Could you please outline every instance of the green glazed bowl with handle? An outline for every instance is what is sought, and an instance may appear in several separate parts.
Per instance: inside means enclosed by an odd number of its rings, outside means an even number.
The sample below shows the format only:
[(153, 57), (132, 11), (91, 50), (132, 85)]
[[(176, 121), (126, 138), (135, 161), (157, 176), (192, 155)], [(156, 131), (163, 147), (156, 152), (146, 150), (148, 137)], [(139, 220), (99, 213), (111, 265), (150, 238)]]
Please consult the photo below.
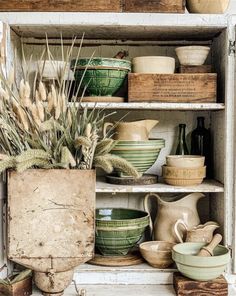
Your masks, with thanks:
[(172, 253), (172, 257), (175, 262), (180, 273), (189, 278), (195, 280), (202, 281), (206, 281), (213, 280), (223, 274), (227, 266), (230, 261), (230, 254), (229, 249), (225, 247), (220, 245), (215, 248), (214, 252), (214, 256), (208, 257), (204, 257), (196, 256), (202, 247), (206, 245), (205, 243), (181, 243), (183, 244), (178, 244), (173, 247)]
[(81, 58), (77, 60), (73, 60), (71, 63), (71, 68), (74, 72), (76, 82), (78, 85), (82, 79), (82, 88), (86, 88), (87, 93), (91, 96), (111, 96), (115, 94), (122, 86), (127, 75), (131, 70), (131, 62), (127, 60), (111, 58)]

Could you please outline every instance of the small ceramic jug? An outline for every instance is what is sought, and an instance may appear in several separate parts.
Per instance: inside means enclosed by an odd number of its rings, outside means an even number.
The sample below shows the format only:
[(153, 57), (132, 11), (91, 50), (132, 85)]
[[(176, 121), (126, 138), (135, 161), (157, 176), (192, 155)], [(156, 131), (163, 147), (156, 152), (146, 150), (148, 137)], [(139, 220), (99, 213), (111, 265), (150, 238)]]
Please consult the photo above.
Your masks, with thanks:
[[(199, 199), (205, 196), (201, 193), (193, 193), (183, 196), (183, 195), (172, 197), (167, 201), (162, 199), (159, 195), (153, 193), (147, 194), (144, 199), (144, 210), (150, 214), (148, 202), (152, 196), (156, 198), (158, 206), (156, 218), (153, 226), (152, 221), (150, 221), (150, 226), (153, 233), (153, 239), (159, 241), (179, 242), (174, 232), (173, 227), (176, 221), (180, 219), (184, 221), (185, 225), (190, 229), (199, 224), (200, 220), (197, 210), (197, 203)], [(182, 229), (183, 232), (187, 230)]]
[(120, 122), (112, 123), (108, 122), (104, 124), (104, 128), (103, 131), (104, 137), (106, 136), (107, 132), (107, 131), (109, 127), (114, 129), (114, 134), (113, 138), (116, 140), (125, 141), (148, 141), (150, 132), (158, 122), (157, 120), (139, 120), (141, 121), (129, 122)]
[(201, 225), (201, 224), (190, 229), (189, 230), (187, 226), (185, 223), (182, 219), (178, 219), (174, 225), (174, 232), (178, 240), (178, 242), (183, 243), (184, 241), (183, 237), (183, 233), (180, 233), (179, 229), (181, 225), (185, 229), (186, 233), (186, 237), (185, 242), (201, 242), (208, 243), (212, 241), (214, 231), (218, 228), (219, 228), (219, 224), (215, 222), (211, 221), (208, 222), (203, 225)]

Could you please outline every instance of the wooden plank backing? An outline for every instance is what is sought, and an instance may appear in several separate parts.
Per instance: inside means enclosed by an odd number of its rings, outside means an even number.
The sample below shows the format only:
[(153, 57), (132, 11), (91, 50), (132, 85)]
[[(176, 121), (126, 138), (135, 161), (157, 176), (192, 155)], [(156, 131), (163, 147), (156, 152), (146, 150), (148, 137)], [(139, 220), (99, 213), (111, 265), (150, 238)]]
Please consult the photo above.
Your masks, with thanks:
[(204, 282), (191, 280), (183, 276), (179, 273), (174, 273), (173, 282), (174, 286), (177, 296), (227, 296), (228, 294), (228, 286), (227, 282), (223, 276), (211, 281)]
[(117, 12), (121, 12), (121, 4), (120, 0), (97, 0), (93, 1), (85, 0), (0, 0), (0, 11), (37, 11), (60, 12)]
[(213, 73), (201, 74), (145, 74), (131, 73), (128, 77), (128, 102), (145, 102), (150, 101), (165, 102), (174, 102), (185, 103), (189, 102), (196, 103), (211, 103), (216, 102), (217, 86), (217, 74)]
[(128, 12), (160, 12), (165, 13), (163, 12), (170, 13), (184, 13), (185, 11), (185, 0), (124, 0), (124, 7), (123, 11)]

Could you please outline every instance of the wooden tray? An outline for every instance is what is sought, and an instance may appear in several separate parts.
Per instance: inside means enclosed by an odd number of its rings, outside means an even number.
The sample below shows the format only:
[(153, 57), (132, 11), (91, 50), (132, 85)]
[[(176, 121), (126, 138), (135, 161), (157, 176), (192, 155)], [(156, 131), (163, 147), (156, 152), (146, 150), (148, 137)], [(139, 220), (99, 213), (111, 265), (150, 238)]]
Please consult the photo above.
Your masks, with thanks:
[(82, 102), (90, 102), (107, 103), (111, 102), (118, 103), (123, 102), (126, 100), (122, 97), (118, 97), (106, 96), (93, 96), (91, 97), (84, 97), (82, 98)]
[(189, 102), (194, 103), (215, 103), (217, 96), (217, 73), (189, 74), (143, 74), (133, 73), (128, 75), (128, 102), (146, 102), (150, 101), (165, 102), (174, 102), (185, 103)]
[(124, 6), (123, 11), (130, 12), (150, 12), (175, 13), (184, 13), (185, 11), (185, 1), (183, 0), (124, 0)]
[(130, 186), (139, 185), (149, 185), (156, 184), (158, 181), (158, 177), (157, 175), (153, 175), (145, 174), (147, 175), (143, 175), (141, 178), (123, 177), (124, 178), (120, 177), (111, 175), (107, 175), (106, 177), (106, 181), (111, 184), (126, 185), (132, 185)]
[(138, 251), (129, 254), (125, 256), (103, 256), (99, 254), (95, 254), (95, 257), (87, 263), (94, 265), (105, 266), (115, 267), (124, 266), (129, 266), (136, 265), (140, 264), (144, 262), (144, 260), (141, 256), (139, 252)]

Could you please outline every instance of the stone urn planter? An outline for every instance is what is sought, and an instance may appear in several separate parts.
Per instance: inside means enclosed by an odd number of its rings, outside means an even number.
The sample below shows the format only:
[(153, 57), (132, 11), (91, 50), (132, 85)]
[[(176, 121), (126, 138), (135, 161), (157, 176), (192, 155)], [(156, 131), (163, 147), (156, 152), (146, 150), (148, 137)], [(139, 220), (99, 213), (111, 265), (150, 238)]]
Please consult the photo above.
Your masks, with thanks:
[(14, 171), (8, 172), (8, 258), (13, 261), (33, 270), (35, 282), (39, 289), (43, 291), (45, 295), (62, 295), (64, 290), (71, 282), (73, 275), (73, 271), (75, 267), (91, 259), (94, 255), (95, 211), (95, 170), (73, 170), (53, 169), (49, 170), (41, 169), (29, 169), (22, 173), (18, 173)]

